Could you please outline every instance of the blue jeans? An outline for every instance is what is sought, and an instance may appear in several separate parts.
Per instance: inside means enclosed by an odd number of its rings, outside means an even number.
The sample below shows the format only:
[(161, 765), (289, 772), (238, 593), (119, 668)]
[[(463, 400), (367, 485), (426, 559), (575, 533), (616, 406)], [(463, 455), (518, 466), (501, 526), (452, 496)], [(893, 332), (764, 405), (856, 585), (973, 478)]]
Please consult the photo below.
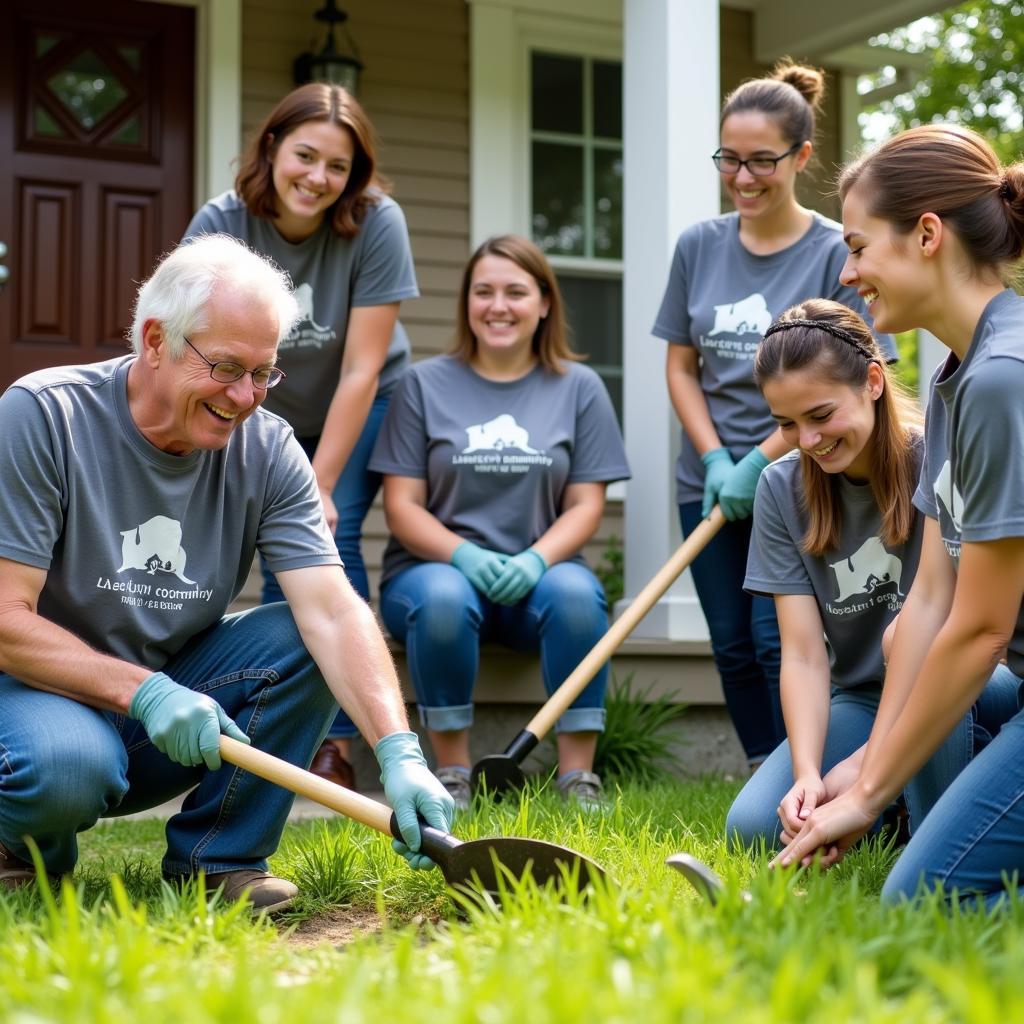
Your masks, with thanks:
[(1012, 882), (1024, 878), (1024, 713), (1018, 693), (1014, 713), (984, 749), (947, 789), (901, 854), (882, 890), (882, 900), (892, 903), (915, 896), (921, 886), (931, 889), (941, 885), (949, 897), (955, 888), (961, 899), (983, 901), (989, 909), (1006, 898), (1004, 876)]
[[(743, 590), (752, 526), (752, 519), (726, 523), (691, 564), (691, 572), (699, 600), (708, 624), (715, 663), (721, 679), (726, 706), (749, 763), (765, 759), (785, 737), (779, 694), (781, 647), (773, 598), (753, 596)], [(680, 521), (684, 537), (690, 535), (702, 519), (700, 502), (679, 505)]]
[[(977, 753), (987, 745), (1003, 723), (1016, 711), (1019, 680), (1007, 667), (999, 664), (974, 707), (961, 720), (945, 742), (906, 787), (904, 791), (912, 832), (916, 833), (931, 809)], [(787, 739), (775, 750), (747, 783), (730, 808), (726, 821), (726, 835), (732, 841), (748, 846), (763, 840), (769, 849), (779, 846), (781, 824), (777, 812), (778, 805), (793, 785), (790, 744)], [(831, 700), (829, 722), (822, 760), (822, 775), (863, 745), (869, 739), (881, 693), (879, 686), (865, 686), (852, 689), (834, 689)]]
[[(362, 525), (381, 484), (382, 474), (370, 471), (368, 466), (374, 445), (390, 401), (390, 395), (378, 395), (374, 400), (362, 431), (332, 494), (338, 514), (335, 541), (349, 581), (358, 594), (366, 601), (370, 599), (369, 583), (361, 548)], [(263, 581), (261, 604), (283, 601), (284, 596), (275, 578), (261, 558)], [(340, 708), (328, 733), (331, 738), (350, 738), (359, 735), (355, 725)], [(317, 436), (296, 438), (311, 460), (321, 438)]]
[[(162, 869), (168, 876), (249, 868), (265, 870), (268, 856), (276, 849), (294, 797), (288, 791), (225, 763), (218, 771), (178, 765), (156, 750), (139, 721), (24, 685), (7, 674), (0, 674), (0, 841), (18, 857), (30, 859), (23, 837), (34, 838), (49, 873), (70, 873), (78, 859), (77, 835), (103, 817), (125, 814), (152, 807), (194, 788), (167, 826), (167, 850)], [(278, 604), (228, 616), (196, 637), (163, 668), (176, 682), (215, 698), (250, 738), (253, 746), (297, 765), (308, 766), (334, 712), (335, 702), (301, 640), (287, 605)]]
[[(493, 603), (479, 593), (459, 571), (445, 563), (427, 562), (404, 569), (382, 586), (381, 615), (391, 634), (403, 643), (423, 725), (436, 732), (468, 729), (473, 719), (472, 695), (479, 665), (479, 643), (493, 639), (515, 650), (540, 651), (543, 681), (548, 694), (553, 693), (607, 630), (607, 608), (602, 587), (588, 567), (571, 561), (553, 564), (530, 593), (513, 607)], [(609, 672), (606, 664), (559, 720), (558, 732), (600, 731), (604, 728), (604, 696)]]

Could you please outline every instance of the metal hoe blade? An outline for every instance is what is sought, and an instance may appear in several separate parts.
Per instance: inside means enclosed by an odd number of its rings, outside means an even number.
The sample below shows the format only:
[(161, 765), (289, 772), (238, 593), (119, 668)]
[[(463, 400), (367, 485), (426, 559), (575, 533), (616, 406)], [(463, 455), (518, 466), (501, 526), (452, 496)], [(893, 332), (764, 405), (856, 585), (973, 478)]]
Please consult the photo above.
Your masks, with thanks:
[[(665, 863), (682, 874), (702, 897), (714, 907), (726, 889), (723, 882), (712, 869), (698, 859), (687, 853), (677, 853), (668, 857)], [(744, 902), (750, 902), (752, 898), (750, 893), (743, 890), (740, 895)]]
[(605, 871), (593, 861), (581, 854), (566, 847), (534, 839), (501, 837), (462, 841), (428, 826), (421, 827), (422, 841), (421, 851), (431, 857), (440, 867), (447, 883), (452, 887), (479, 889), (495, 894), (500, 891), (499, 876), (506, 872), (514, 879), (520, 879), (529, 873), (537, 884), (542, 886), (551, 881), (560, 886), (568, 876), (577, 878), (580, 891), (598, 879), (608, 879)]
[(524, 786), (526, 781), (524, 773), (518, 762), (507, 754), (487, 755), (474, 765), (471, 775), (471, 785), (474, 792), (485, 791), (496, 799), (509, 792), (521, 790)]

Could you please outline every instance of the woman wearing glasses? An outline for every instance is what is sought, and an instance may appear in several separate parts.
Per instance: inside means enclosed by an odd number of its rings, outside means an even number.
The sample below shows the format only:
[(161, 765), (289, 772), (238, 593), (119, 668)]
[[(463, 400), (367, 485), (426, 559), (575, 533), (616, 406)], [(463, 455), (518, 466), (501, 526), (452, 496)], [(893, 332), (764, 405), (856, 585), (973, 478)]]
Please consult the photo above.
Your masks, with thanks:
[[(729, 712), (752, 769), (785, 738), (779, 702), (780, 639), (772, 599), (743, 592), (755, 489), (762, 469), (788, 449), (753, 381), (753, 359), (760, 337), (783, 310), (807, 298), (830, 298), (866, 313), (855, 291), (837, 282), (845, 256), (841, 226), (802, 206), (796, 198), (796, 180), (812, 157), (815, 117), (825, 87), (822, 71), (784, 61), (768, 77), (744, 83), (727, 98), (720, 119), (720, 149), (712, 156), (736, 212), (691, 226), (679, 238), (653, 334), (669, 342), (665, 369), (671, 400), (682, 425), (682, 449), (677, 468), (677, 496), (683, 533), (688, 535), (717, 502), (729, 521), (692, 565), (692, 575), (709, 626), (713, 650)], [(892, 340), (879, 338), (885, 358), (895, 358)]]
[[(367, 464), (392, 391), (409, 360), (409, 341), (397, 318), (401, 300), (418, 296), (406, 223), (400, 207), (389, 197), (375, 170), (375, 141), (372, 125), (356, 99), (338, 86), (312, 82), (287, 94), (268, 115), (242, 156), (234, 190), (212, 199), (193, 217), (185, 237), (214, 232), (228, 233), (268, 256), (292, 276), (303, 319), (279, 347), (280, 360), (289, 377), (267, 396), (266, 407), (289, 421), (313, 464), (326, 517), (353, 587), (368, 600), (369, 587), (360, 546), (362, 523), (380, 484), (380, 475), (370, 472)], [(314, 760), (312, 770), (333, 781), (352, 786), (354, 778), (347, 756), (349, 739), (357, 732), (342, 712)], [(264, 568), (263, 604), (284, 599), (273, 576)]]

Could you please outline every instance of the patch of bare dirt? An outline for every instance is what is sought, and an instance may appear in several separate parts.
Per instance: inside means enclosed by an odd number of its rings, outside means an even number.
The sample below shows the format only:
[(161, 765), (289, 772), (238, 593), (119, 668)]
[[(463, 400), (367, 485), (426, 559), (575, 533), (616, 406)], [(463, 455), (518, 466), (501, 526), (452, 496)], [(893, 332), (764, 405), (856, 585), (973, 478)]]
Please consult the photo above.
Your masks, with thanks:
[(305, 920), (297, 928), (285, 937), (289, 945), (299, 948), (308, 948), (323, 944), (343, 946), (361, 937), (377, 933), (382, 930), (385, 922), (374, 910), (366, 908), (346, 907), (339, 907), (324, 915)]

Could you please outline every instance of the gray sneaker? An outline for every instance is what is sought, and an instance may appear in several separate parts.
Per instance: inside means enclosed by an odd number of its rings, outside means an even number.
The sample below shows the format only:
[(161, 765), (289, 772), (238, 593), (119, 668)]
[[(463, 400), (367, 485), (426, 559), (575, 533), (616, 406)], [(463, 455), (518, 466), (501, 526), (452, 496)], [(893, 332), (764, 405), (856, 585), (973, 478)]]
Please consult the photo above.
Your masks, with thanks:
[(471, 775), (470, 769), (459, 765), (439, 767), (435, 772), (435, 776), (445, 787), (453, 799), (457, 810), (465, 810), (469, 808), (472, 796), (472, 792), (470, 783)]
[(206, 874), (206, 890), (210, 895), (219, 890), (226, 901), (233, 902), (245, 899), (251, 904), (254, 911), (272, 914), (282, 911), (291, 905), (299, 890), (293, 883), (264, 871), (247, 869)]
[(607, 808), (608, 802), (600, 777), (593, 772), (579, 769), (569, 772), (559, 777), (556, 781), (557, 788), (565, 800), (575, 804), (584, 812), (597, 812)]

